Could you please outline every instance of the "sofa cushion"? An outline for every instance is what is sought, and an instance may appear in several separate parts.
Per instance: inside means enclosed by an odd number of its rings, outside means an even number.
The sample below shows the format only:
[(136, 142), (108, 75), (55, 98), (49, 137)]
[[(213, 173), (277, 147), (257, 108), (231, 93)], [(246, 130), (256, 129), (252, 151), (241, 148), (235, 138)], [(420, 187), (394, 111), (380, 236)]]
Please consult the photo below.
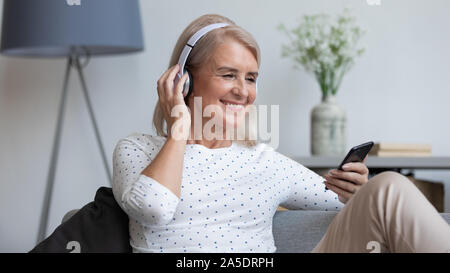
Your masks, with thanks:
[(93, 202), (89, 203), (75, 213), (69, 218), (56, 228), (54, 232), (47, 238), (30, 251), (33, 253), (43, 252), (60, 253), (74, 252), (91, 253), (95, 252), (108, 253), (128, 253), (132, 251), (129, 241), (129, 220), (127, 215), (118, 205), (113, 196), (111, 188), (101, 187), (97, 191)]
[(290, 210), (286, 211), (277, 211), (273, 220), (273, 232), (275, 243), (277, 248), (276, 252), (282, 253), (303, 252), (310, 252), (317, 244), (326, 232), (329, 225), (333, 218), (336, 216), (337, 212), (325, 211), (309, 211)]

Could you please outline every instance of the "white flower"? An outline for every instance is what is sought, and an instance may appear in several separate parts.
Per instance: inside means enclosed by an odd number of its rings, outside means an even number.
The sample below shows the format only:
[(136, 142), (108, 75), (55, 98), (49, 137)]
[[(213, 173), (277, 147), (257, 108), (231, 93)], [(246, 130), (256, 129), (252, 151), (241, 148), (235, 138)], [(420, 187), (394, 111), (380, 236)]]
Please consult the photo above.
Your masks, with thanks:
[(355, 19), (348, 14), (348, 10), (344, 10), (344, 14), (337, 17), (336, 23), (331, 24), (330, 18), (327, 14), (304, 15), (298, 27), (289, 32), (283, 25), (280, 25), (280, 29), (285, 31), (291, 38), (291, 45), (283, 45), (283, 56), (292, 56), (297, 63), (303, 66), (305, 70), (312, 72), (317, 78), (324, 94), (330, 91), (335, 93), (337, 90), (344, 74), (348, 71), (353, 64), (355, 58), (363, 52), (363, 48), (357, 48), (357, 44), (363, 32), (354, 23)]

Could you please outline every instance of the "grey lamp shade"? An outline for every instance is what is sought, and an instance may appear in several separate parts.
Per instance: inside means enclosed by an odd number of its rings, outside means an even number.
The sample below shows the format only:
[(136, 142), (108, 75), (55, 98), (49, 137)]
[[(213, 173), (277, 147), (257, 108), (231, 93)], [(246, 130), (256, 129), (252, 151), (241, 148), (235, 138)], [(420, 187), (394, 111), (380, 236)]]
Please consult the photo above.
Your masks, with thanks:
[(135, 52), (143, 50), (143, 43), (141, 21), (138, 0), (80, 0), (80, 5), (68, 5), (76, 1), (56, 0), (4, 0), (2, 23), (2, 28), (0, 52), (7, 55), (38, 57), (65, 57), (74, 52), (85, 53), (86, 49), (92, 55), (115, 54)]

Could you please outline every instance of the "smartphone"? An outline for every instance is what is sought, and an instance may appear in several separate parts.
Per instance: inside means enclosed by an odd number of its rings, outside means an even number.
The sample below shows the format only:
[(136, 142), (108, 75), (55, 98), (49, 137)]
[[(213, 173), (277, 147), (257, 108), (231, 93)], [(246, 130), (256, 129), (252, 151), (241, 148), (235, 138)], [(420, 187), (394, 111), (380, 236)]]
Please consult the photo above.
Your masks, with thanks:
[(365, 143), (364, 143), (354, 147), (352, 147), (345, 157), (343, 161), (341, 163), (338, 168), (338, 170), (343, 170), (342, 167), (345, 164), (351, 162), (362, 162), (373, 146), (375, 142), (370, 141)]
[[(350, 162), (362, 162), (373, 146), (374, 142), (370, 141), (359, 145), (357, 146), (352, 147), (338, 167), (338, 171), (339, 170), (343, 171), (342, 166)], [(324, 190), (329, 190), (326, 186)]]

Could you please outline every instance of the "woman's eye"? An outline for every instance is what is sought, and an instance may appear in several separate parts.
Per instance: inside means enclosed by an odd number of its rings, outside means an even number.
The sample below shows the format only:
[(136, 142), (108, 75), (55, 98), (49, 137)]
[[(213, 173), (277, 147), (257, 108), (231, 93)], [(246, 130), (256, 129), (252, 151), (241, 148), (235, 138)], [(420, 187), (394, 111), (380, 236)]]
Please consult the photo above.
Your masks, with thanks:
[(232, 78), (235, 76), (232, 74), (225, 74), (227, 75), (223, 75), (223, 77), (228, 78)]
[(247, 80), (253, 83), (256, 81), (254, 78), (247, 78)]

